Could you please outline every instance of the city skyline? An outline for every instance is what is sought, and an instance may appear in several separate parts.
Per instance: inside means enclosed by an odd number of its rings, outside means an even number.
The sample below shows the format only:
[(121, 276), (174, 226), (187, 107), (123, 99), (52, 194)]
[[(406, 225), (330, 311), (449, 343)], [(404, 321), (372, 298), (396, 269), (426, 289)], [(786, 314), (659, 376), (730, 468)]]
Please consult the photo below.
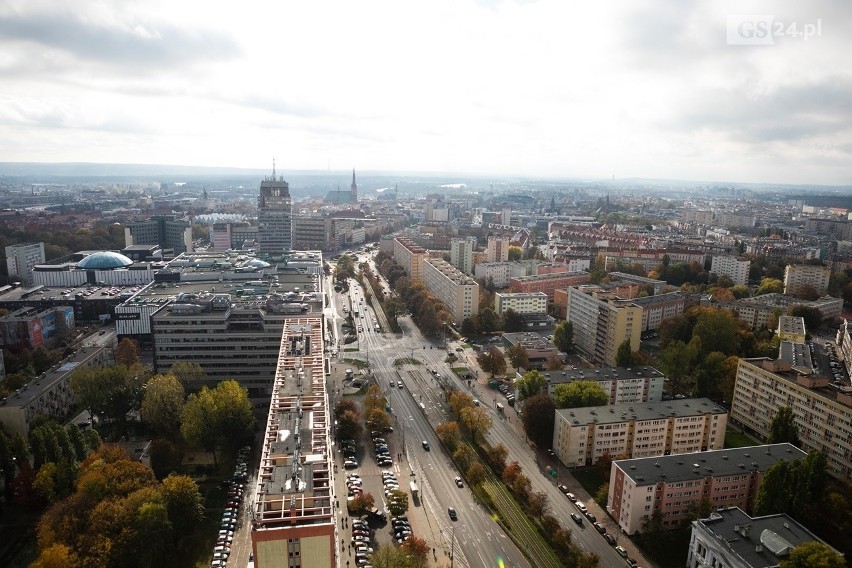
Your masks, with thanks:
[[(772, 2), (668, 4), (654, 1), (626, 4), (611, 12), (600, 6), (551, 2), (471, 1), (400, 5), (392, 2), (253, 5), (239, 12), (229, 5), (107, 2), (69, 6), (56, 2), (11, 2), (0, 8), (0, 68), (6, 88), (0, 98), (0, 152), (8, 162), (81, 162), (265, 168), (276, 156), (280, 170), (410, 171), (590, 179), (635, 178), (766, 183), (848, 185), (850, 181), (852, 87), (842, 56), (850, 50), (850, 8), (842, 2)], [(768, 23), (773, 45), (756, 45), (762, 25)]]

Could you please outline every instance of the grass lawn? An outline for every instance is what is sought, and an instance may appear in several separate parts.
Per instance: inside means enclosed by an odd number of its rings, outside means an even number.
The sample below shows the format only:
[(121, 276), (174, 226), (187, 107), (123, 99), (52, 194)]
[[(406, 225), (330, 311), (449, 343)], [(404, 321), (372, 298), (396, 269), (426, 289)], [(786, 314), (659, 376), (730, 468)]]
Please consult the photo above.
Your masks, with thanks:
[(754, 440), (747, 435), (729, 428), (726, 431), (724, 443), (724, 448), (734, 448), (754, 446), (760, 444), (760, 442)]
[[(351, 365), (360, 369), (368, 367), (368, 362), (358, 359), (353, 359), (343, 359), (343, 363)], [(358, 349), (346, 349), (343, 351), (358, 351)]]

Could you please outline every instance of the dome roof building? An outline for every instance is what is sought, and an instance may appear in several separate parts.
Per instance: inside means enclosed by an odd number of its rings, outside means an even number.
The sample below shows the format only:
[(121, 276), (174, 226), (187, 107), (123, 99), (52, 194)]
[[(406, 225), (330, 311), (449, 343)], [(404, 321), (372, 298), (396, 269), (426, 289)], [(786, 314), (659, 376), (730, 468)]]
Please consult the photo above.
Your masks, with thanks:
[(88, 255), (77, 263), (77, 268), (95, 270), (104, 270), (127, 267), (133, 264), (132, 260), (126, 256), (119, 253), (108, 251), (102, 251)]

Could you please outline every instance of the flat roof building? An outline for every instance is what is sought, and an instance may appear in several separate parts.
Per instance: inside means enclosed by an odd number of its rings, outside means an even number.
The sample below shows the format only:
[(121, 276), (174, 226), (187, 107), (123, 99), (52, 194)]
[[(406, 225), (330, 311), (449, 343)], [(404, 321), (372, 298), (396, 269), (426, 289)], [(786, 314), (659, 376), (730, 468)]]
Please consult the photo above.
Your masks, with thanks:
[(497, 292), (494, 299), (495, 311), (498, 315), (503, 315), (504, 312), (510, 309), (519, 314), (543, 314), (547, 313), (547, 303), (548, 299), (546, 294), (542, 292), (517, 293)]
[(573, 325), (574, 344), (578, 350), (593, 363), (612, 366), (616, 366), (616, 356), (619, 346), (626, 340), (630, 341), (631, 352), (639, 351), (642, 320), (642, 308), (631, 300), (623, 299), (599, 286), (593, 285), (583, 285), (568, 287), (567, 318)]
[(45, 262), (44, 242), (38, 242), (36, 243), (23, 243), (4, 247), (7, 265), (7, 274), (10, 278), (15, 276), (19, 278), (24, 286), (33, 286), (32, 269), (37, 265)]
[(802, 264), (788, 264), (785, 269), (784, 284), (784, 294), (791, 295), (796, 295), (805, 287), (811, 287), (821, 296), (826, 294), (831, 273), (831, 267)]
[(713, 508), (736, 506), (750, 511), (764, 472), (776, 463), (803, 458), (807, 454), (791, 444), (783, 443), (694, 453), (614, 461), (611, 466), (607, 510), (625, 533), (631, 535), (642, 529), (643, 523), (657, 510), (662, 516), (663, 529), (671, 529), (681, 525), (689, 516), (695, 505), (707, 498)]
[(693, 521), (686, 568), (703, 568), (713, 566), (729, 568), (775, 568), (788, 558), (793, 549), (804, 543), (815, 541), (826, 544), (793, 518), (785, 514), (780, 514), (752, 517), (738, 507), (727, 507), (712, 512), (708, 518)]
[(280, 176), (276, 176), (274, 165), (272, 175), (261, 182), (257, 205), (258, 211), (258, 253), (274, 258), (281, 257), (285, 252), (293, 249), (292, 220), (292, 204), (289, 189), (289, 184)]
[(553, 449), (560, 461), (568, 467), (593, 465), (603, 458), (620, 459), (679, 454), (722, 449), (727, 421), (727, 411), (708, 399), (686, 399), (638, 403), (625, 403), (610, 405), (556, 410), (553, 438)]
[(747, 286), (750, 271), (751, 263), (750, 259), (743, 257), (739, 257), (727, 255), (713, 255), (711, 262), (711, 268), (710, 273), (719, 276), (728, 276), (735, 285)]
[(800, 344), (805, 344), (806, 340), (806, 331), (804, 317), (786, 316), (780, 316), (779, 320), (777, 333), (781, 341), (788, 341)]
[(330, 568), (340, 565), (337, 556), (337, 524), (335, 514), (341, 504), (334, 492), (334, 471), (331, 453), (329, 400), (325, 386), (325, 371), (323, 350), (322, 315), (292, 318), (286, 322), (280, 339), (268, 417), (263, 438), (257, 480), (251, 491), (250, 511), (251, 543), (255, 565), (259, 568), (300, 566), (305, 567)]
[(473, 279), (442, 259), (427, 258), (422, 261), (422, 280), (427, 289), (446, 305), (455, 321), (460, 324), (465, 319), (469, 318), (478, 313), (479, 301), (479, 284)]

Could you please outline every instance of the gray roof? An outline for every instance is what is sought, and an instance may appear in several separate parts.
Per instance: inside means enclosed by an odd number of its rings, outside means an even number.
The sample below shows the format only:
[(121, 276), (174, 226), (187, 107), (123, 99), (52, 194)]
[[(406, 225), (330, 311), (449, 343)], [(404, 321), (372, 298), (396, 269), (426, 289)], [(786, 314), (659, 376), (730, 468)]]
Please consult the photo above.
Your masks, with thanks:
[(620, 423), (631, 420), (644, 421), (665, 418), (671, 416), (679, 417), (698, 416), (709, 413), (716, 414), (725, 414), (726, 410), (707, 398), (631, 403), (567, 409), (560, 409), (556, 411), (562, 418), (576, 425), (595, 423), (600, 424)]
[(719, 540), (724, 541), (724, 545), (744, 561), (743, 565), (752, 568), (767, 568), (777, 566), (787, 555), (790, 549), (810, 541), (822, 541), (807, 529), (787, 515), (779, 514), (752, 518), (736, 506), (715, 511), (708, 518), (694, 521), (693, 526), (700, 525), (709, 533)]
[(543, 373), (548, 379), (551, 388), (555, 385), (562, 383), (568, 383), (573, 381), (586, 380), (602, 381), (605, 380), (623, 380), (645, 378), (663, 377), (663, 374), (655, 368), (648, 366), (634, 366), (630, 367), (602, 367), (598, 369), (576, 369), (560, 371), (552, 371)]
[(763, 472), (776, 463), (782, 461), (789, 461), (805, 457), (805, 452), (788, 443), (728, 449), (653, 457), (613, 461), (638, 485), (651, 485), (661, 482), (668, 483), (757, 471)]

